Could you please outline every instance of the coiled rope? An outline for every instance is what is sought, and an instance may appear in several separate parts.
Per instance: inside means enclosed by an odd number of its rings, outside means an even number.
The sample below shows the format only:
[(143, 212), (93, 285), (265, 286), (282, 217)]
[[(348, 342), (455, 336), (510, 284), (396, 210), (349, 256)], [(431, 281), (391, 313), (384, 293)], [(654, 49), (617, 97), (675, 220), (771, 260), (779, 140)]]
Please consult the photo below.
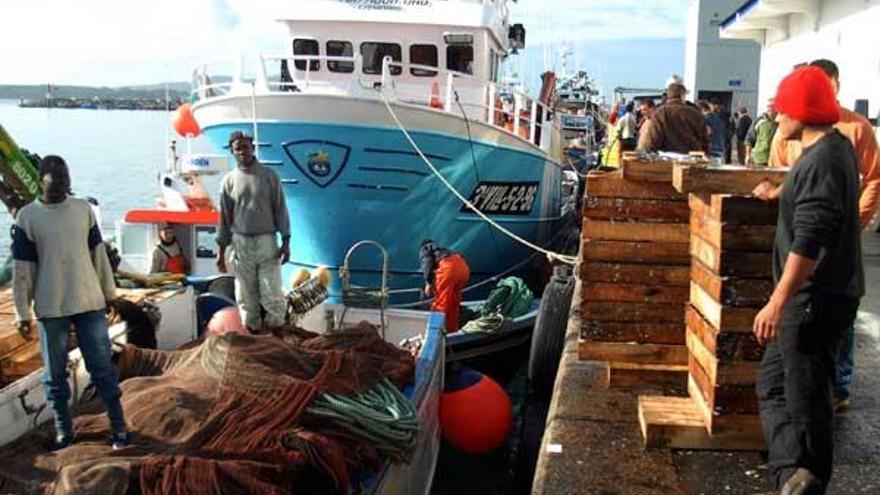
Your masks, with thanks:
[(395, 461), (402, 462), (407, 461), (414, 447), (419, 428), (417, 413), (413, 403), (409, 400), (391, 383), (386, 378), (371, 389), (354, 396), (344, 396), (325, 393), (316, 398), (306, 410), (305, 421), (335, 431), (340, 431), (372, 446)]

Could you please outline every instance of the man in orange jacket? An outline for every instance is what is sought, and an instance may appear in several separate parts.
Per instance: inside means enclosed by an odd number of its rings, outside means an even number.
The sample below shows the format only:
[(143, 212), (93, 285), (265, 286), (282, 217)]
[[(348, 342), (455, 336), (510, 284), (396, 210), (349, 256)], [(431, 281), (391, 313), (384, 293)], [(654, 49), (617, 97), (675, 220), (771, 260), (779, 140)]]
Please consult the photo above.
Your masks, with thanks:
[(449, 332), (456, 332), (459, 328), (459, 309), (462, 298), (462, 291), (466, 285), (470, 276), (470, 268), (462, 255), (453, 251), (438, 246), (431, 240), (425, 240), (420, 244), (419, 257), (426, 283), (424, 290), (426, 296), (435, 295), (431, 311), (443, 312), (446, 317), (445, 329)]
[[(880, 153), (874, 129), (868, 120), (853, 111), (840, 107), (841, 119), (833, 126), (852, 143), (855, 149), (861, 178), (861, 186), (859, 198), (859, 218), (861, 229), (865, 229), (871, 221), (880, 203)], [(837, 366), (837, 378), (834, 390), (835, 411), (842, 412), (850, 406), (850, 398), (854, 373), (854, 326), (846, 331)], [(803, 151), (799, 140), (785, 140), (777, 131), (771, 147), (770, 166), (793, 166)], [(819, 59), (809, 65), (822, 69), (830, 78), (835, 92), (839, 93), (840, 86), (838, 66), (828, 59)], [(779, 191), (768, 191), (768, 197), (778, 197)]]

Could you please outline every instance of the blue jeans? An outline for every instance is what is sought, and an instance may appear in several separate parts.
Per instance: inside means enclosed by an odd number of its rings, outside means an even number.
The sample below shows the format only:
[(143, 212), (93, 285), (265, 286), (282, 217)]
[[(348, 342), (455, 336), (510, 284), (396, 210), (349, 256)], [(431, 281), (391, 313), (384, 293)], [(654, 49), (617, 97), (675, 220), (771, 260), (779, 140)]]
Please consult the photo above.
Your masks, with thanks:
[(38, 320), (41, 354), (44, 364), (43, 384), (47, 399), (53, 411), (57, 437), (69, 439), (73, 437), (73, 428), (69, 402), (71, 393), (68, 381), (68, 338), (71, 327), (75, 330), (79, 347), (87, 369), (99, 395), (105, 404), (112, 431), (116, 433), (127, 431), (120, 399), (121, 395), (117, 371), (111, 360), (112, 353), (108, 327), (104, 310), (99, 310), (57, 318), (45, 318)]
[(845, 332), (843, 341), (837, 361), (837, 376), (834, 388), (834, 397), (837, 399), (848, 399), (851, 393), (854, 374), (854, 325), (848, 328)]

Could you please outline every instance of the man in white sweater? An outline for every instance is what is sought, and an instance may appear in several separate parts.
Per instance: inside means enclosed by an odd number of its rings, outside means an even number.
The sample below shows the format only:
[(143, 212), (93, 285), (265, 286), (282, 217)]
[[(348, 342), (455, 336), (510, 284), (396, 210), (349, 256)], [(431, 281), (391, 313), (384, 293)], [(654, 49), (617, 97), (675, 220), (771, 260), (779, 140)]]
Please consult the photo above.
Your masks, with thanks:
[[(220, 202), (220, 223), (216, 240), (219, 247), (217, 266), (221, 273), (227, 273), (226, 256), (227, 249), (231, 246), (233, 251), (236, 298), (245, 324), (251, 331), (258, 333), (279, 328), (284, 325), (287, 306), (281, 284), (281, 265), (288, 262), (290, 257), (290, 224), (284, 192), (278, 175), (272, 170), (261, 165), (254, 155), (253, 137), (236, 130), (231, 135), (228, 144), (239, 166), (224, 177), (221, 185)], [(266, 311), (265, 319), (261, 314), (261, 308)], [(279, 235), (281, 239), (281, 247), (277, 246)]]
[(112, 431), (111, 441), (115, 450), (128, 444), (128, 435), (121, 403), (121, 393), (116, 369), (111, 360), (111, 347), (105, 313), (106, 304), (116, 297), (115, 281), (95, 216), (86, 200), (70, 196), (70, 178), (66, 163), (59, 156), (48, 156), (40, 162), (39, 173), (42, 192), (39, 198), (19, 211), (12, 229), (13, 279), (14, 302), (20, 332), (28, 338), (35, 318), (40, 332), (40, 347), (44, 368), (43, 384), (47, 399), (53, 411), (56, 434), (56, 448), (64, 448), (73, 442), (74, 434), (69, 402), (71, 393), (68, 382), (68, 334), (73, 327), (88, 371), (106, 407)]

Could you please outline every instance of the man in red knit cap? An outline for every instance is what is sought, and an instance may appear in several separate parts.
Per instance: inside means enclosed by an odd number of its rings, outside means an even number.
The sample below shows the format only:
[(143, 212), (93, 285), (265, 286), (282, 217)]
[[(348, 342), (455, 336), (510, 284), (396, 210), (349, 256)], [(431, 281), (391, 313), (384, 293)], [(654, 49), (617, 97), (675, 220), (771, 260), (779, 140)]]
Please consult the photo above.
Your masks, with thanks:
[(769, 454), (769, 463), (783, 495), (823, 494), (832, 474), (832, 388), (835, 378), (835, 363), (846, 329), (853, 324), (860, 299), (864, 294), (858, 202), (860, 187), (857, 160), (852, 143), (832, 126), (841, 118), (831, 81), (818, 67), (804, 67), (796, 70), (780, 83), (774, 104), (779, 113), (779, 131), (784, 139), (800, 141), (803, 150), (781, 191), (773, 265), (775, 288), (768, 302), (755, 318), (753, 330), (758, 342), (766, 346), (757, 387), (760, 413)]
[[(867, 229), (880, 203), (880, 151), (873, 126), (866, 118), (859, 114), (841, 106), (841, 117), (834, 127), (850, 140), (854, 146), (862, 179), (859, 200), (861, 230)], [(849, 407), (854, 374), (854, 328), (850, 328), (846, 332), (837, 365), (837, 378), (834, 390), (835, 412), (841, 412)], [(770, 166), (793, 166), (801, 152), (800, 141), (787, 141), (777, 135), (773, 138), (769, 162)], [(808, 64), (822, 69), (831, 80), (837, 94), (840, 87), (840, 75), (838, 66), (832, 61), (827, 59), (819, 59)], [(777, 191), (770, 194), (779, 196)]]

